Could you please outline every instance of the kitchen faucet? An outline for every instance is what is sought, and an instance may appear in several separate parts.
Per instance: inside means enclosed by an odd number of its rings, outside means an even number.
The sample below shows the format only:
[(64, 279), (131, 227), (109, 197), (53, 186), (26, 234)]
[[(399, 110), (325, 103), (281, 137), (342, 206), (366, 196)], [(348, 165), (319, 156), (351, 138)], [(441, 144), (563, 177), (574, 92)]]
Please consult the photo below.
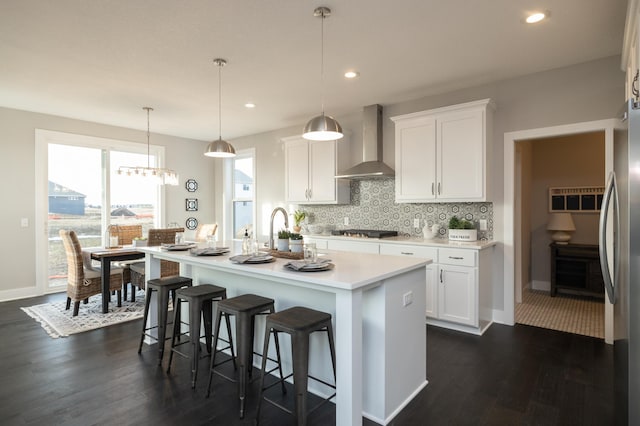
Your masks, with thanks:
[(274, 219), (277, 212), (279, 211), (283, 214), (284, 218), (285, 228), (288, 228), (289, 224), (288, 223), (288, 214), (284, 208), (282, 207), (276, 207), (272, 212), (270, 220), (269, 238), (269, 245), (270, 249), (274, 249), (273, 226)]

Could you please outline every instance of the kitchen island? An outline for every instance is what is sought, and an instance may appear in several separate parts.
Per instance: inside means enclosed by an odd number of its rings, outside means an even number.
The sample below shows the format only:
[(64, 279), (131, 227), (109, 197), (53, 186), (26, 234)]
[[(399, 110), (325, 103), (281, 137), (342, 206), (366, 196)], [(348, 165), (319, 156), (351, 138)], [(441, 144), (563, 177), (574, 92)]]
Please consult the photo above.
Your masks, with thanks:
[[(146, 279), (158, 277), (162, 258), (181, 263), (181, 274), (193, 278), (194, 284), (209, 283), (225, 287), (229, 297), (249, 293), (274, 298), (276, 311), (299, 305), (332, 313), (335, 333), (337, 370), (336, 425), (361, 425), (363, 416), (381, 424), (387, 424), (426, 384), (426, 330), (424, 321), (425, 303), (425, 266), (431, 262), (427, 259), (340, 252), (327, 252), (336, 268), (320, 272), (295, 272), (284, 268), (287, 259), (276, 259), (274, 263), (256, 264), (234, 264), (225, 256), (207, 257), (193, 256), (187, 251), (166, 251), (158, 247), (139, 248), (146, 253)], [(326, 381), (332, 382), (331, 364), (325, 336), (312, 335), (309, 373)], [(290, 348), (285, 342), (281, 349), (285, 374), (291, 369)], [(264, 325), (263, 318), (257, 319), (255, 348), (261, 347)], [(322, 395), (328, 391), (320, 385), (309, 390)], [(153, 311), (149, 317), (155, 322)], [(259, 357), (253, 362), (258, 365)]]

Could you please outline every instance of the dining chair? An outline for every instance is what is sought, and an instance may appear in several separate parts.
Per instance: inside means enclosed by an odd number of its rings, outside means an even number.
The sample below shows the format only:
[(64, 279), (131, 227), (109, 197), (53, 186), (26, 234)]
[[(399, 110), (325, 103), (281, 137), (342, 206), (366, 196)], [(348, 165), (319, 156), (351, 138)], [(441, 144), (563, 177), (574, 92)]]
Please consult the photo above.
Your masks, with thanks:
[[(80, 301), (87, 302), (89, 297), (98, 294), (102, 294), (102, 288), (101, 271), (85, 264), (83, 258), (81, 246), (75, 231), (62, 229), (58, 232), (64, 244), (67, 261), (68, 270), (66, 311), (70, 309), (71, 300), (74, 302), (73, 316), (78, 316)], [(117, 291), (118, 302), (118, 306), (121, 307), (122, 270), (118, 268), (112, 268), (110, 278), (109, 289)]]
[(200, 242), (206, 242), (208, 235), (215, 235), (218, 226), (216, 222), (212, 224), (199, 224), (196, 229), (195, 234), (195, 241)]
[[(118, 245), (132, 245), (135, 238), (142, 238), (142, 225), (138, 224), (139, 225), (111, 225), (109, 229), (110, 235), (118, 237)], [(114, 267), (122, 269), (122, 282), (123, 296), (125, 300), (127, 299), (128, 287), (131, 283), (132, 301), (136, 300), (133, 294), (135, 291), (135, 287), (131, 282), (131, 274), (130, 265), (136, 263), (144, 264), (144, 261), (139, 260), (129, 260), (113, 262)]]
[[(160, 229), (149, 229), (148, 234), (147, 246), (158, 246), (162, 244), (173, 244), (175, 241), (175, 234), (178, 232), (184, 232), (184, 228), (164, 228)], [(141, 289), (146, 289), (145, 265), (143, 261), (137, 263), (131, 264), (130, 268), (131, 272), (131, 285)], [(179, 275), (179, 263), (165, 260), (161, 260), (161, 274), (160, 278)], [(135, 301), (135, 293), (132, 289), (132, 294), (131, 301)]]

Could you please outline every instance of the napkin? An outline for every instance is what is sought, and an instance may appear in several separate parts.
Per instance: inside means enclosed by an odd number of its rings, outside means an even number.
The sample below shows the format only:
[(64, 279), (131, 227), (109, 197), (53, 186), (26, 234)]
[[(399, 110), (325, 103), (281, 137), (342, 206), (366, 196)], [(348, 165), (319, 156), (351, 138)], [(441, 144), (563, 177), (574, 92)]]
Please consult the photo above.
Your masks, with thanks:
[(323, 259), (316, 262), (307, 262), (302, 260), (300, 261), (292, 261), (288, 262), (285, 266), (295, 270), (310, 269), (320, 269), (325, 267), (332, 259)]
[(195, 248), (191, 249), (191, 254), (198, 255), (219, 254), (224, 254), (229, 252), (229, 248), (227, 247), (220, 247), (216, 248), (201, 248), (199, 249)]
[(272, 257), (271, 255), (265, 254), (263, 255), (236, 255), (229, 258), (232, 261), (236, 263), (245, 263), (249, 261), (254, 262), (265, 262), (271, 259)]

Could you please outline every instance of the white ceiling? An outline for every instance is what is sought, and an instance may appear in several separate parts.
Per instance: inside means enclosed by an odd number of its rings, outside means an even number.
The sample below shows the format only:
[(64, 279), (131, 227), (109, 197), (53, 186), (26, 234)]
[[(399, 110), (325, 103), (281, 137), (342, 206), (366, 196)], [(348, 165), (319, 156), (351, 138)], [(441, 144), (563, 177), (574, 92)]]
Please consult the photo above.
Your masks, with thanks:
[[(314, 8), (323, 5), (332, 8), (332, 16), (325, 20), (325, 110), (330, 116), (359, 112), (363, 105), (378, 103), (383, 105), (620, 54), (627, 0), (311, 0), (186, 0), (1, 0), (0, 5), (0, 106), (39, 112), (137, 129), (146, 129), (144, 106), (152, 106), (151, 131), (209, 141), (218, 137), (218, 70), (211, 60), (219, 56), (230, 62), (222, 71), (222, 137), (228, 139), (304, 123), (321, 111), (320, 56), (320, 18), (313, 17)], [(527, 12), (541, 9), (552, 12), (548, 20), (533, 26), (522, 23)], [(360, 71), (360, 79), (348, 81), (341, 76), (348, 68)], [(248, 100), (258, 104), (252, 111), (243, 106)]]

